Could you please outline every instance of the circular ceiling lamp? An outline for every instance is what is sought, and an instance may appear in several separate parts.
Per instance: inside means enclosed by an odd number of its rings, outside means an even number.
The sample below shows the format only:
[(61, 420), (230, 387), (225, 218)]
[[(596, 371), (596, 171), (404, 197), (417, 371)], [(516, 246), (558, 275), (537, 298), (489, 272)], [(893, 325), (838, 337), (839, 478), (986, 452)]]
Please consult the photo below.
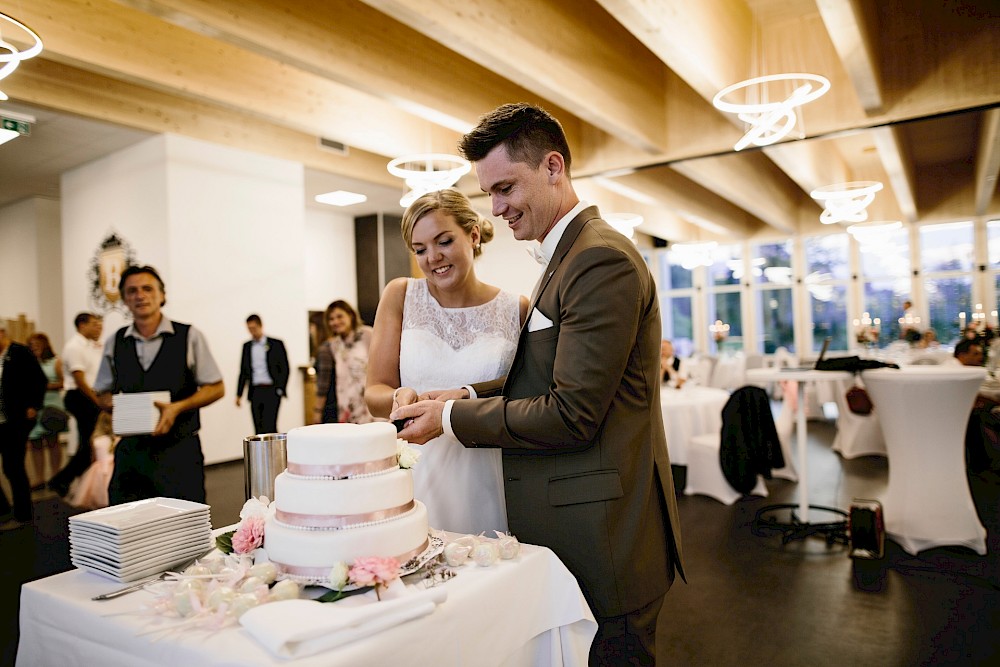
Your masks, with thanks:
[(883, 189), (883, 183), (875, 181), (856, 181), (830, 185), (817, 188), (810, 193), (811, 197), (823, 203), (824, 209), (820, 216), (820, 222), (824, 224), (832, 224), (841, 222), (852, 223), (861, 223), (868, 219), (867, 207), (874, 201), (875, 193)]
[[(40, 38), (35, 32), (19, 21), (5, 14), (0, 13), (0, 65), (0, 81), (12, 73), (22, 61), (38, 55), (42, 50), (43, 46)], [(28, 37), (31, 44), (28, 49), (22, 51), (2, 37), (4, 24), (10, 24)], [(9, 100), (8, 96), (0, 90), (0, 100)]]
[(717, 246), (717, 242), (705, 242), (701, 243), (675, 243), (670, 246), (669, 251), (673, 259), (677, 261), (684, 269), (691, 270), (699, 266), (712, 266), (714, 262), (714, 251)]
[(402, 179), (410, 190), (400, 200), (400, 205), (405, 208), (422, 195), (432, 192), (449, 188), (456, 184), (461, 177), (471, 171), (471, 163), (461, 157), (449, 154), (427, 153), (399, 157), (389, 162), (387, 168), (390, 173)]
[[(738, 118), (750, 126), (745, 135), (733, 146), (738, 151), (751, 145), (766, 146), (773, 144), (787, 136), (795, 125), (797, 120), (795, 108), (817, 99), (829, 91), (831, 85), (828, 79), (819, 75), (807, 73), (787, 73), (755, 77), (731, 85), (718, 92), (712, 100), (713, 106), (722, 111), (737, 114)], [(745, 89), (750, 93), (756, 91), (763, 92), (762, 99), (769, 100), (768, 85), (777, 82), (799, 83), (788, 97), (777, 101), (764, 101), (737, 103), (725, 99), (733, 93)]]
[(894, 232), (902, 227), (902, 221), (872, 221), (854, 224), (847, 227), (847, 232), (859, 242), (864, 248), (878, 247), (888, 242)]

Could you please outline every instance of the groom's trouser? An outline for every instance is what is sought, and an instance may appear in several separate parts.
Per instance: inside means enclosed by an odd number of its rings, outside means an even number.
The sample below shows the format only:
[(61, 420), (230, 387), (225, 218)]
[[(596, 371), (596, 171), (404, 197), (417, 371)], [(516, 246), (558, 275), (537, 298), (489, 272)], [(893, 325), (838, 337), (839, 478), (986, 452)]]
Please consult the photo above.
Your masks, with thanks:
[(649, 604), (633, 612), (621, 616), (605, 617), (595, 616), (598, 623), (598, 629), (590, 650), (589, 663), (591, 667), (601, 666), (616, 667), (622, 665), (656, 665), (655, 639), (657, 621), (665, 596), (661, 596)]

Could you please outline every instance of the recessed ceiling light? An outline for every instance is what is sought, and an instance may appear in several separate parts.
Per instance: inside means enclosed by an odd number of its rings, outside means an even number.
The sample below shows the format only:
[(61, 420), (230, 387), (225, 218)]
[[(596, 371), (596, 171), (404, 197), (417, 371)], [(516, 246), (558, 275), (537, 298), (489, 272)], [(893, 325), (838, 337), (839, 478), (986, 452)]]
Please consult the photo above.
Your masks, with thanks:
[(335, 206), (347, 206), (360, 203), (367, 201), (367, 196), (363, 194), (339, 190), (317, 195), (314, 201)]

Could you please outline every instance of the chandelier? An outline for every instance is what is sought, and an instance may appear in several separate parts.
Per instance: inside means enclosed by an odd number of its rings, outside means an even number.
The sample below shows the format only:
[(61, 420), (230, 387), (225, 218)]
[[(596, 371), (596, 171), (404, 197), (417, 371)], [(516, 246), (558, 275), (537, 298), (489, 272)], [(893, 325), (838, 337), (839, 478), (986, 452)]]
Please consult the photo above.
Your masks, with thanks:
[(706, 242), (702, 243), (676, 243), (671, 245), (669, 249), (672, 258), (676, 261), (686, 270), (691, 270), (699, 266), (712, 266), (714, 262), (714, 251), (717, 246), (717, 242)]
[(400, 205), (405, 208), (418, 198), (428, 193), (449, 188), (455, 185), (461, 177), (471, 171), (471, 163), (460, 157), (448, 154), (426, 153), (399, 157), (389, 162), (387, 168), (390, 173), (403, 179), (409, 190), (400, 200)]
[(639, 214), (619, 212), (611, 212), (603, 215), (604, 219), (617, 231), (621, 233), (628, 238), (634, 240), (634, 229), (643, 222), (643, 217)]
[[(738, 151), (751, 145), (762, 147), (773, 144), (786, 137), (796, 124), (797, 118), (795, 109), (824, 95), (831, 87), (829, 80), (822, 76), (808, 73), (785, 73), (755, 77), (730, 85), (717, 93), (712, 101), (713, 106), (722, 111), (736, 114), (740, 120), (749, 125), (749, 129), (733, 148)], [(770, 101), (769, 85), (777, 82), (789, 82), (797, 84), (786, 98)], [(747, 98), (763, 97), (763, 100), (748, 100), (742, 103), (726, 100), (727, 96), (741, 90), (747, 90)]]
[(814, 189), (810, 194), (811, 197), (823, 203), (825, 208), (820, 217), (820, 222), (824, 224), (832, 224), (840, 222), (855, 223), (861, 223), (868, 219), (867, 207), (874, 201), (875, 193), (883, 189), (883, 183), (875, 181), (855, 181), (829, 185)]
[[(0, 81), (12, 73), (22, 61), (38, 55), (42, 50), (43, 46), (40, 38), (35, 32), (19, 21), (5, 14), (0, 13)], [(22, 51), (3, 37), (2, 30), (5, 24), (10, 24), (29, 38), (31, 44), (26, 50)], [(0, 90), (0, 100), (9, 100), (8, 96)]]

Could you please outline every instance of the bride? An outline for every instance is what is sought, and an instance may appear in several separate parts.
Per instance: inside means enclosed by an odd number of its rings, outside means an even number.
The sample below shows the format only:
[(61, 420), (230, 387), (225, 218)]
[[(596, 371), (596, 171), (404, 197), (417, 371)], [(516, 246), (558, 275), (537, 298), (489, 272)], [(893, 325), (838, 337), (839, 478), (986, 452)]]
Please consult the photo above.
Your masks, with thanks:
[[(377, 310), (371, 347), (365, 396), (372, 415), (386, 418), (394, 407), (432, 396), (443, 399), (464, 397), (464, 391), (453, 388), (503, 377), (509, 369), (528, 307), (528, 300), (482, 282), (476, 276), (472, 261), (482, 253), (481, 244), (493, 239), (493, 223), (478, 216), (465, 196), (452, 189), (422, 195), (407, 208), (401, 223), (402, 235), (426, 279), (396, 278), (385, 287)], [(421, 458), (413, 469), (414, 497), (426, 504), (432, 528), (467, 534), (507, 530), (500, 449), (465, 449), (458, 440), (443, 434), (421, 447)]]

